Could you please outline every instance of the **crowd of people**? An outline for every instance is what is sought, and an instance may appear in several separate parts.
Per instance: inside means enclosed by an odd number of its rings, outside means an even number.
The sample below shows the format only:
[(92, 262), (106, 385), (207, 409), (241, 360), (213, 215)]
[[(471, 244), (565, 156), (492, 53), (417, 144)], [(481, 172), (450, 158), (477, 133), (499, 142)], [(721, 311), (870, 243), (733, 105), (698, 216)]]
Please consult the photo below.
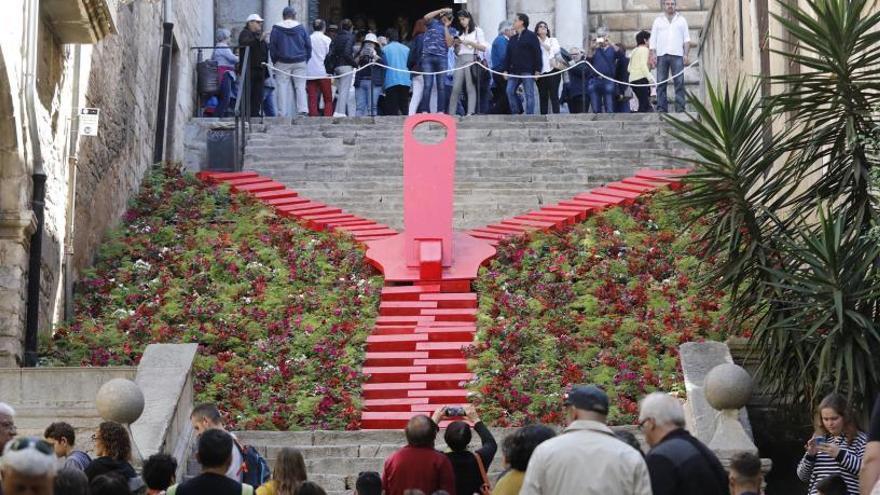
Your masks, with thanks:
[[(654, 22), (650, 30), (639, 31), (633, 41), (637, 47), (628, 54), (622, 43), (612, 43), (605, 28), (600, 28), (585, 49), (578, 46), (562, 47), (546, 21), (538, 21), (531, 30), (529, 16), (521, 12), (498, 26), (497, 36), (490, 40), (468, 10), (439, 9), (428, 13), (409, 28), (406, 19), (398, 19), (397, 25), (379, 34), (375, 25), (358, 18), (329, 23), (317, 18), (311, 25), (311, 33), (298, 21), (295, 7), (284, 7), (282, 21), (265, 30), (259, 14), (250, 15), (238, 38), (238, 54), (230, 48), (230, 31), (219, 28), (212, 58), (220, 80), (218, 95), (208, 100), (206, 114), (226, 117), (238, 92), (237, 80), (247, 78), (252, 116), (324, 116), (407, 115), (425, 112), (444, 112), (452, 115), (497, 114), (599, 113), (668, 111), (667, 81), (671, 76), (675, 89), (674, 111), (685, 111), (684, 70), (688, 63), (690, 40), (687, 22), (676, 10), (675, 0), (664, 0), (664, 12)], [(248, 53), (247, 74), (241, 74), (244, 54)], [(651, 94), (656, 85), (656, 106), (652, 105)]]
[[(526, 425), (505, 437), (500, 445), (504, 470), (494, 481), (488, 474), (499, 446), (473, 406), (458, 407), (440, 406), (431, 417), (419, 414), (410, 419), (404, 431), (407, 444), (385, 459), (383, 472), (359, 472), (353, 493), (359, 495), (548, 495), (569, 494), (638, 495), (755, 495), (763, 493), (762, 459), (750, 451), (733, 454), (726, 470), (713, 452), (685, 429), (685, 414), (680, 399), (658, 391), (645, 396), (640, 403), (638, 426), (648, 447), (646, 452), (631, 430), (613, 430), (606, 424), (611, 404), (605, 392), (593, 385), (576, 385), (564, 395), (562, 410), (567, 425), (560, 431), (543, 424)], [(253, 447), (246, 446), (224, 427), (221, 413), (215, 404), (199, 404), (189, 417), (198, 441), (193, 457), (200, 467), (199, 475), (177, 480), (178, 460), (166, 454), (155, 454), (143, 460), (140, 474), (133, 466), (133, 445), (125, 425), (103, 421), (92, 436), (94, 458), (76, 447), (75, 429), (62, 421), (47, 426), (42, 438), (16, 437), (15, 410), (0, 402), (0, 495), (322, 495), (326, 490), (309, 478), (303, 453), (295, 447), (281, 448), (272, 469)], [(809, 495), (877, 495), (880, 489), (880, 399), (875, 405), (868, 434), (860, 431), (854, 414), (843, 397), (832, 393), (819, 404), (815, 416), (815, 431), (808, 440), (797, 473)], [(448, 420), (443, 436), (447, 452), (434, 449), (441, 422)], [(470, 451), (473, 432), (480, 438), (480, 447)]]

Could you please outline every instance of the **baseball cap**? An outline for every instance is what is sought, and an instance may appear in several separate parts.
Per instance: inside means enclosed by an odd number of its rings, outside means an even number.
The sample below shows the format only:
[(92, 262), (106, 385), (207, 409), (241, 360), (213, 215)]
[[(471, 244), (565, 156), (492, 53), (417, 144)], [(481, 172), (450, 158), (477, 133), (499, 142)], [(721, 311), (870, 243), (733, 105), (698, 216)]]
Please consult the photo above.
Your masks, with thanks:
[(364, 37), (364, 42), (372, 42), (378, 45), (379, 44), (377, 36), (373, 33), (369, 33)]
[(574, 385), (564, 396), (564, 401), (565, 405), (574, 407), (582, 410), (595, 412), (607, 415), (609, 410), (609, 400), (607, 394), (595, 385)]
[(263, 19), (258, 14), (254, 13), (254, 14), (249, 15), (246, 20), (246, 22), (256, 21), (261, 22), (263, 22)]

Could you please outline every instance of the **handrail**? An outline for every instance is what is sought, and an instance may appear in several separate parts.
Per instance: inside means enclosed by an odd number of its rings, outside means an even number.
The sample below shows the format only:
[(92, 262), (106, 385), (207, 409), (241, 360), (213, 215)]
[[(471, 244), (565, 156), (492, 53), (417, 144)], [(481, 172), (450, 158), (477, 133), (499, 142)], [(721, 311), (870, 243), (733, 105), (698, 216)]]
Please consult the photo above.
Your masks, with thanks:
[(241, 59), (241, 73), (238, 97), (236, 101), (234, 109), (235, 127), (235, 153), (234, 166), (237, 171), (242, 169), (243, 165), (247, 134), (250, 130), (250, 119), (251, 115), (250, 100), (250, 88), (249, 61), (251, 47), (247, 46)]

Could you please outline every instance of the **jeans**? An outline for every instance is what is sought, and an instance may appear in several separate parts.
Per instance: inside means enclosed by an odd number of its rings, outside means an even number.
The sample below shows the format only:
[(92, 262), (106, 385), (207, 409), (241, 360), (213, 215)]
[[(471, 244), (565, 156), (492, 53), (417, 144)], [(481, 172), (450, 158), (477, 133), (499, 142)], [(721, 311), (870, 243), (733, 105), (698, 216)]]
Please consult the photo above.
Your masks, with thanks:
[(307, 114), (308, 108), (306, 86), (306, 82), (307, 67), (306, 62), (294, 63), (282, 63), (278, 62), (274, 66), (284, 72), (290, 73), (298, 77), (290, 76), (282, 72), (276, 72), (276, 88), (278, 96), (278, 109), (281, 116), (290, 117), (298, 114)]
[[(638, 112), (641, 113), (652, 112), (650, 101), (650, 87), (645, 86), (643, 87), (633, 87), (633, 92), (636, 96), (638, 100)], [(646, 78), (642, 78), (631, 82), (634, 84), (648, 84), (650, 81)]]
[(332, 116), (333, 112), (333, 100), (331, 79), (323, 79), (307, 80), (308, 107), (310, 116), (319, 116), (319, 111), (318, 100), (320, 95), (324, 102), (323, 113), (324, 116)]
[(588, 91), (593, 112), (596, 113), (614, 113), (615, 82), (602, 78), (590, 79), (588, 86)]
[[(525, 99), (525, 113), (531, 115), (536, 115), (535, 101), (536, 99), (536, 87), (535, 80), (530, 78), (526, 78), (510, 77), (507, 82), (507, 92), (511, 113), (516, 114), (523, 113), (522, 105), (516, 93), (519, 86), (522, 85), (524, 89)], [(527, 73), (517, 74), (518, 75), (532, 75)]]
[[(671, 75), (681, 73), (684, 68), (684, 64), (683, 57), (672, 55), (662, 55), (657, 58), (657, 81), (665, 81)], [(682, 73), (673, 79), (675, 94), (675, 112), (685, 112), (685, 106), (684, 77)], [(662, 112), (668, 112), (667, 82), (660, 82), (657, 87), (657, 111)]]
[[(460, 101), (462, 86), (466, 86), (467, 96), (467, 114), (471, 115), (476, 113), (477, 101), (477, 90), (475, 82), (471, 72), (471, 68), (457, 70), (453, 76), (453, 85), (450, 100), (450, 106), (447, 113), (454, 115), (459, 101)], [(470, 54), (464, 55), (457, 55), (456, 60), (455, 67), (460, 68), (474, 61), (474, 55)]]
[(346, 115), (352, 115), (352, 109), (349, 104), (350, 101), (349, 96), (352, 85), (352, 81), (354, 77), (352, 66), (340, 66), (335, 68), (335, 75), (348, 74), (338, 79), (337, 80), (337, 93), (335, 113)]
[(274, 87), (264, 86), (263, 113), (264, 116), (269, 117), (275, 117), (277, 114), (275, 104), (275, 97), (274, 93), (275, 89)]
[(382, 86), (374, 85), (371, 79), (362, 79), (357, 83), (356, 92), (356, 106), (357, 116), (373, 116), (377, 115), (377, 106), (379, 98), (382, 92)]
[[(429, 108), (432, 89), (436, 87), (437, 91), (438, 111), (445, 110), (445, 106), (442, 106), (438, 103), (446, 100), (445, 91), (445, 74), (439, 74), (435, 76), (423, 76), (424, 81), (421, 105), (419, 111), (425, 111)], [(422, 72), (437, 72), (447, 70), (447, 55), (437, 55), (423, 54), (421, 64)]]

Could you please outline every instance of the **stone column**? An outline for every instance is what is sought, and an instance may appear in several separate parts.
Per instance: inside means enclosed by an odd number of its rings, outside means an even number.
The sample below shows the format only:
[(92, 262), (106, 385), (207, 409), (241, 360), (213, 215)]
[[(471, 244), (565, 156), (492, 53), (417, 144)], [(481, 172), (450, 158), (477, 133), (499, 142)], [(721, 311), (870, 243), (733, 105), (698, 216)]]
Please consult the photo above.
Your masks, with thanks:
[(199, 12), (201, 16), (199, 23), (199, 38), (195, 41), (200, 46), (213, 46), (214, 42), (214, 34), (216, 30), (215, 26), (214, 9), (214, 0), (198, 0), (199, 4)]
[(555, 37), (559, 40), (560, 46), (567, 49), (573, 46), (582, 47), (585, 35), (584, 29), (587, 17), (585, 10), (585, 3), (581, 0), (556, 0), (555, 5)]
[(297, 9), (297, 19), (302, 22), (302, 17), (307, 15), (303, 5), (296, 5), (304, 2), (289, 2), (289, 0), (263, 0), (263, 10), (262, 15), (264, 19), (264, 30), (268, 30), (269, 28), (282, 20), (282, 12), (285, 7), (292, 4)]
[(487, 40), (490, 44), (496, 38), (498, 31), (498, 26), (500, 22), (508, 18), (507, 13), (507, 0), (479, 0), (479, 12), (477, 20), (478, 25), (482, 28)]

